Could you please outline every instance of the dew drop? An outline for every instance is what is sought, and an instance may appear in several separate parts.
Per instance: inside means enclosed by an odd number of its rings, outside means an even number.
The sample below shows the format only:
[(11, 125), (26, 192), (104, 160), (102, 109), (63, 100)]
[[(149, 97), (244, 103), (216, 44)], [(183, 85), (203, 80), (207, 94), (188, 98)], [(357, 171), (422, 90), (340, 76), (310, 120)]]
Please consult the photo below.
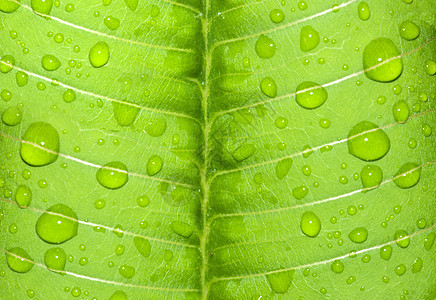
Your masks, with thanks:
[(22, 119), (22, 114), (21, 110), (15, 107), (8, 107), (2, 114), (2, 119), (3, 123), (9, 126), (14, 126), (20, 123)]
[(16, 1), (8, 0), (1, 0), (0, 3), (0, 11), (6, 13), (11, 13), (15, 11), (20, 7), (20, 3), (14, 2)]
[(135, 269), (132, 267), (128, 265), (123, 265), (119, 267), (119, 274), (128, 279), (132, 278), (135, 274)]
[[(425, 70), (428, 75), (432, 76), (436, 74), (436, 62), (432, 60), (427, 60), (425, 66)], [(0, 69), (1, 71), (1, 67), (0, 65)]]
[[(61, 248), (57, 247), (53, 248), (51, 248), (46, 251), (44, 257), (44, 261), (47, 268), (51, 271), (64, 271), (66, 263), (66, 259), (67, 259), (65, 251)], [(59, 272), (59, 274), (64, 274), (60, 272)]]
[(371, 189), (378, 187), (381, 183), (383, 179), (383, 173), (381, 169), (381, 168), (375, 165), (367, 165), (362, 168), (362, 169), (360, 173), (360, 176), (363, 188), (368, 190)]
[(165, 119), (160, 118), (156, 118), (156, 119), (149, 120), (148, 123), (145, 128), (146, 133), (153, 137), (158, 137), (163, 135), (167, 128), (167, 123)]
[[(27, 85), (28, 81), (28, 74), (24, 72), (20, 71), (19, 70), (16, 74), (16, 82), (19, 87), (23, 87), (23, 86)], [(1, 70), (1, 65), (0, 68)]]
[(189, 238), (194, 232), (194, 228), (190, 225), (184, 222), (178, 221), (173, 221), (170, 226), (171, 230), (175, 233), (185, 238)]
[(395, 121), (399, 123), (405, 123), (408, 119), (410, 114), (410, 110), (408, 104), (403, 100), (399, 100), (401, 101), (397, 101), (393, 106), (392, 110), (393, 116)]
[(302, 199), (308, 194), (309, 190), (306, 186), (302, 185), (293, 189), (292, 192), (293, 197), (297, 199), (297, 200), (301, 200)]
[(292, 283), (293, 277), (295, 271), (293, 270), (289, 270), (291, 271), (286, 271), (267, 274), (266, 278), (272, 290), (276, 293), (281, 294), (285, 294), (288, 290)]
[(300, 47), (301, 51), (306, 52), (310, 51), (314, 49), (319, 45), (320, 41), (320, 36), (318, 32), (312, 26), (308, 25), (302, 27), (300, 34)]
[(59, 135), (56, 129), (49, 124), (44, 122), (35, 122), (30, 125), (22, 138), (23, 142), (21, 143), (20, 154), (22, 159), (28, 164), (32, 166), (42, 166), (50, 164), (57, 160), (60, 146)]
[(160, 172), (163, 166), (163, 162), (160, 156), (156, 155), (154, 155), (150, 157), (146, 165), (146, 169), (147, 173), (149, 176), (153, 176)]
[(30, 188), (24, 185), (19, 185), (16, 191), (15, 198), (17, 205), (21, 208), (26, 208), (30, 205), (32, 198), (32, 193)]
[(300, 227), (301, 231), (307, 236), (312, 237), (316, 237), (319, 233), (321, 229), (321, 223), (319, 218), (312, 211), (308, 211), (304, 213), (303, 214), (301, 218), (300, 225)]
[(271, 98), (273, 98), (277, 96), (277, 86), (275, 82), (272, 78), (268, 77), (267, 77), (263, 79), (260, 84), (261, 91), (267, 96)]
[(416, 39), (419, 35), (420, 34), (420, 30), (418, 26), (413, 22), (409, 20), (405, 20), (407, 21), (402, 22), (399, 27), (399, 33), (402, 38), (409, 41)]
[(51, 11), (53, 4), (53, 0), (31, 0), (31, 6), (33, 10), (35, 13), (45, 15), (49, 15)]
[(306, 81), (301, 83), (297, 86), (296, 93), (296, 99), (295, 97), (297, 103), (304, 108), (308, 109), (312, 109), (316, 108), (320, 106), (327, 100), (328, 94), (325, 88), (314, 82)]
[(362, 227), (357, 227), (359, 228), (356, 228), (349, 233), (348, 237), (352, 242), (357, 243), (362, 243), (366, 241), (368, 236), (368, 232), (366, 228)]
[(284, 20), (285, 16), (284, 12), (282, 10), (278, 9), (273, 9), (270, 13), (270, 18), (272, 22), (276, 23), (280, 23)]
[(394, 177), (395, 179), (393, 180), (396, 185), (401, 188), (406, 189), (410, 188), (414, 186), (419, 182), (421, 173), (421, 169), (418, 164), (410, 162), (408, 162), (401, 166), (397, 172)]
[(110, 189), (116, 189), (120, 188), (126, 184), (128, 180), (128, 171), (126, 165), (121, 162), (115, 161), (116, 162), (111, 162), (102, 167), (97, 171), (96, 176), (97, 181), (104, 187)]
[(391, 245), (387, 245), (380, 248), (380, 257), (384, 260), (389, 260), (391, 258), (392, 254), (392, 247)]
[(139, 108), (134, 106), (122, 103), (114, 102), (112, 102), (114, 116), (119, 126), (128, 126), (132, 125), (135, 121), (138, 114), (140, 110)]
[(396, 274), (396, 275), (401, 276), (406, 272), (406, 266), (405, 268), (404, 264), (400, 264), (400, 265), (395, 266), (394, 270)]
[(96, 68), (99, 68), (107, 64), (108, 61), (110, 56), (109, 49), (109, 47), (107, 43), (100, 41), (99, 41), (90, 49), (89, 54), (89, 60), (92, 66)]
[(107, 28), (111, 30), (116, 30), (120, 25), (120, 21), (119, 19), (112, 16), (108, 16), (104, 19), (104, 23)]
[(113, 295), (112, 293), (112, 296), (108, 299), (111, 300), (127, 300), (127, 295), (122, 291), (116, 291), (116, 293), (115, 291)]
[(275, 169), (276, 175), (279, 180), (281, 180), (288, 174), (293, 163), (293, 162), (292, 158), (286, 158), (281, 160), (276, 164)]
[(276, 52), (277, 48), (273, 40), (265, 35), (261, 35), (256, 42), (255, 46), (255, 50), (258, 56), (263, 59), (268, 59), (274, 56)]
[(335, 273), (339, 274), (343, 272), (344, 270), (344, 264), (339, 260), (334, 260), (331, 266), (331, 270)]
[(380, 82), (390, 82), (396, 79), (401, 75), (403, 68), (402, 58), (399, 57), (400, 53), (392, 41), (387, 38), (378, 38), (371, 41), (365, 48), (363, 54), (363, 67), (365, 71), (365, 74), (369, 79)]
[(150, 256), (151, 250), (151, 245), (149, 241), (141, 237), (135, 236), (133, 240), (135, 247), (138, 251), (143, 257), (147, 258)]
[(56, 204), (47, 209), (39, 218), (36, 224), (36, 232), (41, 239), (48, 243), (55, 244), (59, 244), (67, 241), (77, 235), (78, 227), (78, 219), (76, 213), (69, 207), (63, 204)]
[(252, 144), (249, 144), (238, 147), (233, 153), (232, 156), (235, 161), (240, 162), (248, 158), (253, 155), (255, 150), (255, 146)]
[(399, 230), (395, 232), (394, 237), (395, 240), (397, 245), (402, 248), (406, 248), (408, 247), (410, 243), (410, 239), (408, 236), (407, 232), (403, 230)]
[(389, 150), (390, 146), (390, 142), (389, 138), (386, 133), (375, 124), (371, 122), (367, 121), (362, 121), (354, 126), (350, 131), (347, 138), (348, 149), (349, 153), (362, 160), (367, 161), (372, 161), (380, 159), (386, 155)]
[(6, 73), (10, 72), (15, 64), (15, 59), (13, 56), (9, 55), (3, 55), (0, 61), (0, 70), (2, 73)]
[(63, 94), (63, 98), (64, 102), (69, 103), (73, 102), (76, 98), (76, 94), (74, 90), (70, 89), (67, 89)]
[(367, 21), (370, 17), (370, 12), (369, 5), (365, 2), (360, 2), (358, 6), (358, 14), (359, 18), (363, 21)]
[(412, 265), (412, 268), (411, 272), (413, 273), (417, 273), (421, 271), (423, 267), (423, 262), (422, 258), (419, 257), (415, 259)]
[(9, 267), (12, 271), (19, 273), (25, 273), (29, 271), (33, 268), (34, 264), (33, 260), (27, 252), (23, 249), (19, 247), (15, 247), (8, 250), (9, 253), (6, 253), (6, 260)]
[(425, 237), (424, 242), (424, 247), (428, 252), (431, 249), (434, 243), (436, 237), (436, 233), (435, 232), (431, 232)]

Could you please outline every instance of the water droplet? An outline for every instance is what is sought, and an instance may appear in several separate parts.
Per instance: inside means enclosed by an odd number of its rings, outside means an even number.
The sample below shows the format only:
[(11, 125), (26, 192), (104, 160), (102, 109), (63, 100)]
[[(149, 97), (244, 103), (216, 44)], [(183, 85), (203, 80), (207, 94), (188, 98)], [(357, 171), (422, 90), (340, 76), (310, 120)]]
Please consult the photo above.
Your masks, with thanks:
[(248, 158), (253, 155), (255, 150), (255, 146), (252, 144), (249, 144), (238, 147), (233, 153), (232, 156), (235, 161), (240, 162)]
[(300, 227), (302, 232), (307, 236), (312, 237), (316, 237), (319, 233), (321, 229), (321, 223), (319, 218), (312, 211), (308, 211), (304, 213), (303, 214), (301, 218), (300, 225)]
[(34, 12), (38, 14), (49, 15), (51, 11), (53, 4), (53, 0), (31, 0), (31, 6)]
[(145, 195), (141, 195), (143, 196), (138, 197), (136, 201), (137, 205), (141, 207), (145, 207), (149, 205), (149, 198)]
[(432, 129), (431, 129), (430, 125), (426, 124), (422, 124), (421, 132), (425, 137), (429, 137), (432, 133)]
[(81, 289), (79, 287), (75, 287), (71, 289), (71, 295), (74, 297), (79, 297), (81, 294)]
[(424, 242), (424, 247), (428, 252), (431, 249), (434, 243), (436, 237), (436, 233), (435, 232), (431, 232), (425, 237)]
[(111, 300), (127, 300), (127, 295), (122, 291), (117, 291), (108, 299)]
[(20, 273), (25, 273), (29, 271), (33, 268), (34, 264), (33, 260), (27, 252), (23, 249), (19, 247), (15, 247), (8, 250), (9, 253), (6, 253), (6, 260), (9, 267), (12, 271)]
[(194, 232), (194, 228), (190, 225), (184, 222), (178, 221), (173, 221), (170, 226), (172, 231), (177, 234), (185, 238), (189, 238)]
[(412, 265), (412, 273), (417, 273), (421, 271), (423, 267), (423, 262), (422, 258), (419, 257), (415, 259)]
[(96, 176), (97, 181), (104, 187), (110, 189), (116, 189), (120, 188), (126, 184), (128, 180), (128, 171), (126, 165), (121, 162), (115, 161), (116, 162), (111, 162), (102, 167), (97, 171)]
[(416, 185), (418, 182), (420, 178), (421, 173), (421, 169), (418, 164), (410, 162), (408, 162), (401, 166), (397, 172), (394, 177), (395, 179), (393, 180), (396, 185), (401, 188), (405, 189), (410, 188)]
[(396, 122), (401, 123), (405, 123), (408, 119), (410, 114), (410, 110), (407, 103), (403, 100), (399, 101), (397, 101), (393, 106), (392, 110), (393, 116)]
[(406, 248), (408, 247), (410, 243), (410, 239), (408, 236), (407, 232), (403, 230), (399, 230), (395, 232), (394, 238), (396, 241), (397, 245), (401, 247), (402, 248)]
[(302, 199), (308, 194), (309, 190), (306, 186), (302, 185), (293, 189), (292, 192), (293, 197), (297, 199), (297, 200), (301, 200)]
[[(436, 73), (436, 62), (432, 60), (427, 60), (425, 66), (426, 73), (431, 76), (435, 75)], [(0, 69), (1, 71), (1, 67), (0, 65)]]
[(260, 85), (261, 89), (262, 92), (267, 96), (271, 98), (273, 98), (277, 96), (277, 86), (275, 82), (272, 78), (268, 77), (267, 77), (262, 80)]
[(356, 279), (356, 277), (355, 276), (351, 276), (346, 279), (346, 283), (349, 284), (353, 283)]
[(15, 64), (15, 59), (13, 56), (9, 55), (3, 55), (0, 61), (0, 70), (2, 73), (6, 73), (10, 72)]
[(11, 13), (15, 11), (20, 7), (20, 3), (18, 1), (18, 3), (14, 1), (10, 0), (4, 0), (0, 1), (0, 11), (6, 13)]
[(400, 36), (404, 39), (410, 41), (415, 39), (419, 36), (420, 32), (420, 30), (418, 26), (413, 22), (409, 20), (406, 20), (400, 24), (399, 29)]
[(279, 180), (281, 180), (288, 174), (293, 163), (293, 162), (292, 158), (286, 158), (281, 160), (276, 164), (275, 169), (276, 175)]
[[(53, 248), (51, 248), (46, 251), (44, 257), (44, 261), (47, 268), (51, 271), (64, 271), (66, 263), (66, 255), (65, 251), (61, 248), (57, 247)], [(60, 272), (59, 272), (59, 274), (64, 274)]]
[(156, 118), (156, 119), (149, 120), (148, 123), (145, 128), (146, 133), (153, 137), (158, 137), (163, 135), (166, 130), (167, 126), (167, 123), (165, 119), (160, 118)]
[(307, 25), (303, 27), (302, 28), (300, 34), (300, 47), (301, 51), (306, 52), (307, 52), (314, 49), (319, 45), (320, 41), (320, 37), (318, 31), (315, 30), (312, 26), (308, 25)]
[(358, 6), (358, 15), (361, 20), (364, 21), (368, 20), (370, 17), (370, 10), (368, 4), (365, 2), (360, 2)]
[(383, 179), (383, 173), (380, 167), (379, 167), (375, 165), (367, 165), (362, 168), (362, 169), (360, 173), (361, 182), (364, 189), (370, 189), (378, 187), (381, 183)]
[(382, 82), (390, 82), (396, 79), (401, 75), (403, 68), (402, 58), (399, 57), (400, 53), (393, 42), (387, 38), (378, 38), (371, 41), (365, 48), (363, 54), (363, 67), (365, 71), (365, 75), (372, 80)]
[(341, 274), (344, 270), (344, 264), (339, 260), (334, 260), (331, 266), (331, 270), (335, 273)]
[(120, 21), (119, 19), (112, 16), (108, 16), (104, 19), (104, 23), (107, 28), (111, 30), (116, 30), (120, 25)]
[[(17, 85), (21, 87), (25, 86), (28, 82), (28, 74), (24, 72), (20, 71), (19, 70), (16, 74), (16, 81)], [(1, 66), (0, 64), (0, 68), (1, 70)]]
[(43, 122), (35, 122), (29, 126), (22, 139), (21, 147), (20, 151), (21, 157), (27, 164), (34, 166), (43, 166), (52, 163), (57, 160), (60, 146), (59, 136), (57, 130), (47, 123)]
[(380, 159), (386, 155), (389, 150), (390, 146), (390, 142), (389, 138), (386, 133), (375, 124), (371, 122), (367, 121), (362, 121), (354, 126), (350, 131), (347, 138), (348, 149), (349, 153), (362, 160), (367, 161), (372, 161)]
[(26, 208), (30, 205), (32, 198), (32, 193), (30, 188), (24, 185), (19, 185), (16, 191), (15, 198), (16, 201), (18, 206), (21, 208)]
[(119, 274), (128, 279), (132, 278), (135, 274), (135, 269), (132, 267), (128, 265), (123, 265), (119, 267)]
[(277, 128), (281, 129), (286, 128), (288, 124), (288, 120), (286, 118), (282, 117), (277, 117), (275, 121), (275, 124)]
[(288, 290), (292, 283), (293, 277), (295, 271), (293, 270), (289, 270), (291, 271), (282, 271), (274, 273), (266, 274), (266, 278), (272, 290), (276, 293), (281, 294), (285, 294)]
[(359, 228), (356, 228), (349, 233), (348, 237), (352, 242), (357, 243), (362, 243), (366, 241), (368, 236), (368, 232), (366, 228), (362, 227), (357, 227)]
[(124, 104), (125, 103), (112, 102), (114, 116), (119, 126), (129, 126), (133, 124), (140, 110), (141, 109), (132, 105)]
[(70, 239), (77, 235), (78, 225), (78, 221), (76, 213), (69, 207), (63, 204), (56, 204), (47, 209), (39, 218), (36, 224), (36, 232), (41, 239), (48, 243), (55, 244), (59, 244), (65, 242)]
[(384, 260), (389, 260), (391, 258), (392, 254), (392, 247), (391, 245), (387, 245), (380, 248), (380, 257)]
[(308, 6), (306, 2), (302, 0), (303, 1), (299, 1), (298, 6), (298, 7), (300, 10), (304, 10), (307, 9)]
[(160, 156), (156, 155), (154, 155), (150, 157), (146, 165), (146, 169), (147, 173), (149, 176), (153, 176), (160, 172), (163, 166), (163, 162)]
[(273, 9), (270, 13), (270, 18), (272, 22), (276, 23), (280, 23), (284, 20), (285, 16), (284, 12), (282, 10), (278, 9)]
[(261, 35), (256, 42), (255, 46), (255, 50), (258, 56), (263, 59), (268, 59), (274, 56), (276, 52), (277, 48), (273, 40), (265, 35)]
[(100, 41), (99, 41), (90, 49), (89, 54), (89, 60), (92, 66), (96, 68), (99, 68), (107, 64), (108, 61), (110, 56), (109, 51), (109, 47), (107, 43)]
[(76, 95), (75, 91), (71, 89), (67, 89), (63, 94), (63, 99), (66, 103), (70, 103), (74, 101), (76, 99)]
[(135, 246), (138, 251), (143, 257), (147, 258), (150, 256), (151, 250), (151, 245), (149, 241), (141, 237), (135, 236), (133, 240)]
[(363, 261), (361, 262), (368, 263), (371, 261), (371, 256), (368, 254), (367, 254), (363, 256), (361, 260)]
[(327, 100), (328, 94), (325, 88), (314, 82), (306, 81), (301, 83), (297, 86), (296, 93), (296, 99), (295, 97), (297, 103), (304, 108), (308, 109), (312, 109), (316, 108), (320, 106)]
[(8, 107), (2, 114), (2, 119), (3, 123), (9, 126), (14, 126), (20, 123), (22, 119), (22, 114), (21, 110), (16, 107)]
[(397, 265), (394, 269), (395, 273), (399, 276), (402, 276), (406, 271), (406, 266), (405, 268), (404, 264), (399, 264), (401, 265)]

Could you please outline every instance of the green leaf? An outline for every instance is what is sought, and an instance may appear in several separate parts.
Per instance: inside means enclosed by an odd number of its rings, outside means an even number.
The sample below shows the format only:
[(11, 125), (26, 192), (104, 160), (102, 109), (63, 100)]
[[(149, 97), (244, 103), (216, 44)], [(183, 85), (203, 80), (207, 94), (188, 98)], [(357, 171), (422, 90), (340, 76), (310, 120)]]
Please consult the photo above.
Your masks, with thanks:
[(435, 175), (436, 33), (436, 9), (433, 0), (300, 1), (282, 0), (120, 0), (84, 1), (0, 0), (0, 299), (267, 299), (436, 299), (435, 231), (436, 203)]

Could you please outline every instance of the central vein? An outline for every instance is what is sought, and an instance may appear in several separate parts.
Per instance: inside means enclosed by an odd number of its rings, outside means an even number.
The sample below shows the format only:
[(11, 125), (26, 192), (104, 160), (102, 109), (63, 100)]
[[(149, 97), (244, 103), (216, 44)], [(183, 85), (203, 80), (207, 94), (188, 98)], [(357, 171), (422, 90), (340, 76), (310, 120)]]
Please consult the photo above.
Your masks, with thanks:
[(206, 277), (208, 258), (206, 251), (207, 242), (209, 231), (209, 227), (207, 217), (207, 206), (209, 198), (209, 185), (207, 180), (208, 166), (208, 143), (210, 127), (210, 124), (208, 116), (208, 103), (210, 95), (209, 82), (211, 55), (209, 51), (209, 42), (208, 40), (210, 28), (209, 19), (210, 0), (205, 0), (204, 9), (202, 17), (202, 29), (204, 45), (203, 73), (202, 98), (202, 105), (204, 121), (204, 126), (203, 137), (204, 141), (203, 146), (203, 163), (201, 171), (201, 184), (203, 196), (201, 211), (202, 234), (200, 242), (200, 249), (202, 258), (201, 277), (201, 287), (202, 299), (207, 299), (208, 288), (206, 282)]

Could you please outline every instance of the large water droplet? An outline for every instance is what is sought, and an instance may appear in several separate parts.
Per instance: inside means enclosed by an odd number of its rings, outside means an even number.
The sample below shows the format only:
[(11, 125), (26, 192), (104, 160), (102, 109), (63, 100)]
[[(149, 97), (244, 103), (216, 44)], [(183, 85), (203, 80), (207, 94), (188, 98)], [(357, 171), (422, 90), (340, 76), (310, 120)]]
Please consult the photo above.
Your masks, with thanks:
[(119, 126), (129, 126), (133, 124), (140, 110), (140, 108), (130, 105), (122, 103), (114, 102), (112, 102), (114, 116)]
[(408, 105), (406, 101), (402, 100), (398, 101), (393, 105), (392, 111), (393, 115), (393, 116), (396, 122), (401, 123), (405, 123), (408, 119), (410, 114), (410, 110)]
[(163, 166), (163, 162), (160, 156), (156, 155), (152, 155), (149, 159), (146, 165), (146, 169), (147, 173), (149, 176), (153, 176), (159, 173)]
[(293, 162), (292, 158), (286, 158), (281, 160), (276, 164), (275, 169), (276, 175), (279, 180), (281, 180), (288, 174), (293, 163)]
[(272, 98), (276, 97), (277, 93), (277, 86), (275, 82), (272, 78), (268, 77), (265, 77), (261, 82), (260, 86), (263, 93), (267, 96), (271, 98)]
[(270, 13), (270, 18), (272, 22), (276, 23), (280, 23), (284, 20), (285, 16), (284, 12), (282, 10), (278, 9), (273, 9)]
[(368, 236), (368, 232), (366, 228), (362, 227), (358, 227), (351, 231), (348, 236), (351, 241), (355, 243), (361, 243), (365, 242)]
[(96, 68), (99, 68), (107, 64), (108, 61), (110, 56), (108, 44), (104, 42), (100, 41), (99, 41), (90, 49), (89, 54), (89, 60), (92, 66)]
[(380, 257), (384, 260), (389, 260), (391, 258), (392, 254), (392, 247), (391, 245), (387, 245), (380, 248)]
[(49, 15), (51, 11), (53, 4), (53, 0), (31, 0), (31, 6), (34, 12), (37, 13), (45, 15)]
[(327, 100), (328, 94), (325, 88), (314, 82), (306, 81), (301, 83), (297, 86), (296, 93), (296, 102), (304, 108), (308, 109), (312, 109), (316, 108), (320, 106)]
[(244, 145), (238, 148), (233, 152), (232, 156), (235, 161), (240, 162), (252, 156), (255, 150), (255, 146), (252, 144), (246, 144), (248, 145)]
[(375, 124), (371, 122), (367, 121), (362, 121), (354, 126), (350, 131), (347, 139), (348, 149), (349, 153), (362, 160), (367, 161), (372, 161), (377, 160), (381, 158), (386, 155), (390, 148), (390, 142), (389, 138), (386, 133)]
[(394, 177), (394, 183), (399, 187), (405, 189), (410, 188), (416, 185), (419, 181), (421, 173), (421, 169), (418, 164), (410, 162), (408, 162), (401, 166), (397, 172)]
[(19, 185), (16, 191), (15, 198), (17, 205), (21, 208), (26, 208), (30, 205), (32, 198), (32, 193), (30, 188), (24, 185)]
[(399, 230), (395, 232), (394, 237), (398, 246), (402, 248), (406, 248), (409, 246), (410, 242), (410, 238), (408, 237), (408, 233), (404, 230)]
[(20, 4), (15, 1), (9, 0), (0, 0), (0, 11), (6, 13), (11, 13), (17, 10), (20, 6)]
[(9, 126), (14, 126), (20, 123), (22, 119), (22, 114), (21, 110), (16, 107), (8, 107), (2, 114), (2, 119), (3, 123)]
[(303, 214), (301, 218), (300, 225), (300, 227), (302, 232), (306, 235), (310, 237), (316, 237), (319, 233), (321, 229), (321, 223), (319, 218), (312, 211), (308, 211), (304, 213)]
[(375, 165), (367, 165), (362, 168), (362, 169), (360, 173), (360, 176), (362, 184), (364, 189), (370, 189), (378, 187), (381, 183), (383, 179), (383, 173), (380, 167), (379, 167)]
[(405, 20), (407, 21), (402, 22), (399, 27), (399, 32), (401, 37), (406, 40), (412, 40), (416, 39), (419, 35), (420, 34), (420, 30), (418, 26), (413, 22), (409, 20)]
[(76, 213), (69, 207), (63, 204), (56, 204), (47, 209), (47, 211), (40, 216), (36, 224), (36, 232), (41, 239), (48, 243), (55, 244), (59, 244), (67, 241), (77, 235), (78, 227), (78, 219)]
[(344, 270), (344, 264), (339, 260), (334, 260), (331, 266), (331, 270), (335, 273), (341, 274)]
[(178, 221), (173, 221), (170, 226), (172, 231), (177, 234), (185, 238), (189, 238), (194, 232), (194, 228), (190, 225), (184, 222)]
[(424, 242), (424, 247), (428, 252), (432, 247), (436, 238), (436, 234), (435, 232), (431, 232), (425, 237)]
[(397, 265), (394, 269), (395, 273), (399, 276), (402, 276), (406, 271), (406, 266), (405, 268), (404, 264), (399, 264), (401, 265)]
[(120, 20), (117, 18), (112, 16), (108, 16), (104, 19), (104, 23), (107, 28), (111, 30), (116, 30), (120, 25)]
[(132, 267), (128, 265), (123, 265), (119, 267), (119, 274), (128, 279), (132, 278), (135, 274), (135, 269)]
[(34, 166), (43, 166), (52, 163), (57, 160), (60, 146), (59, 135), (56, 129), (49, 124), (44, 122), (35, 122), (29, 126), (22, 139), (21, 147), (20, 151), (21, 157), (27, 164)]
[(139, 0), (124, 0), (124, 1), (129, 9), (132, 11), (135, 11), (137, 8)]
[(268, 59), (274, 56), (276, 52), (277, 48), (273, 40), (265, 35), (261, 35), (256, 42), (255, 46), (255, 50), (259, 57), (263, 59)]
[(418, 257), (417, 257), (414, 261), (412, 265), (412, 273), (417, 273), (421, 271), (423, 267), (423, 262), (422, 258)]
[(149, 120), (148, 123), (145, 128), (146, 133), (153, 137), (158, 137), (163, 135), (167, 128), (167, 123), (165, 119), (161, 118), (154, 118), (156, 119)]
[(115, 161), (116, 162), (111, 162), (105, 165), (98, 170), (96, 174), (96, 178), (99, 183), (104, 187), (110, 189), (116, 189), (120, 188), (126, 184), (128, 180), (128, 171), (126, 165), (121, 162)]
[(387, 38), (378, 38), (371, 41), (365, 48), (363, 54), (363, 67), (365, 71), (365, 75), (372, 80), (382, 82), (389, 82), (395, 80), (401, 75), (403, 68), (402, 58), (399, 57), (400, 53), (393, 42)]
[(368, 20), (370, 17), (370, 10), (368, 4), (365, 2), (360, 2), (358, 6), (358, 15), (361, 20), (364, 21)]
[(149, 241), (141, 237), (135, 236), (133, 239), (134, 244), (139, 253), (144, 257), (147, 258), (150, 256), (151, 250), (151, 245)]
[(127, 300), (127, 295), (122, 291), (117, 291), (108, 299), (111, 300)]
[(10, 72), (15, 64), (15, 59), (13, 56), (9, 55), (3, 55), (0, 61), (0, 70), (2, 73), (6, 73)]
[(312, 26), (308, 25), (307, 25), (303, 27), (302, 28), (300, 34), (300, 47), (301, 51), (306, 52), (307, 52), (314, 49), (319, 45), (320, 41), (320, 37), (318, 31), (315, 30)]
[(19, 247), (15, 247), (8, 250), (9, 253), (6, 253), (6, 260), (9, 267), (12, 271), (20, 273), (25, 273), (29, 271), (33, 268), (34, 265), (33, 260), (27, 252), (23, 249)]
[(287, 292), (292, 283), (293, 277), (295, 271), (293, 270), (289, 270), (291, 271), (285, 271), (267, 274), (266, 278), (271, 287), (271, 288), (274, 292), (279, 294), (283, 294)]
[(292, 190), (292, 194), (297, 200), (301, 200), (302, 199), (308, 194), (309, 190), (306, 186), (302, 185), (297, 187), (296, 187)]
[(51, 55), (44, 55), (42, 58), (41, 63), (43, 68), (48, 71), (53, 71), (58, 69), (61, 65), (61, 63), (55, 56)]
[[(46, 266), (49, 270), (54, 272), (57, 271), (64, 271), (67, 257), (65, 252), (62, 248), (56, 247), (55, 248), (51, 248), (47, 250), (44, 256), (44, 261)], [(62, 275), (65, 273), (61, 272), (57, 272), (57, 273)]]
[[(19, 70), (16, 74), (16, 81), (17, 85), (21, 87), (25, 86), (28, 82), (28, 74), (24, 72), (20, 71)], [(1, 69), (1, 64), (0, 67)]]

